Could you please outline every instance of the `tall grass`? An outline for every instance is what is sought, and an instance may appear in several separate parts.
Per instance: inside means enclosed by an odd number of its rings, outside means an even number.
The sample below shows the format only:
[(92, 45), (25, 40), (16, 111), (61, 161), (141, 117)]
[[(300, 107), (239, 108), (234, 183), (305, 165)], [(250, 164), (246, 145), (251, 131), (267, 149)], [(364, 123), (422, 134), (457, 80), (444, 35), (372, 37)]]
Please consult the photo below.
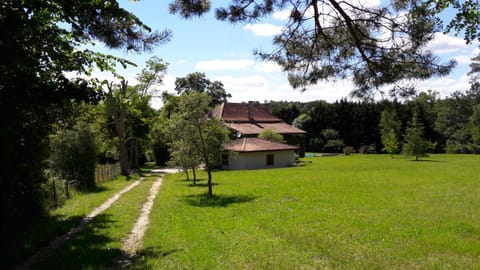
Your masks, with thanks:
[(183, 175), (169, 175), (161, 189), (151, 216), (151, 225), (147, 233), (143, 253), (135, 267), (139, 269), (313, 269), (322, 268), (345, 269), (429, 269), (433, 268), (480, 269), (480, 156), (458, 155), (432, 155), (428, 161), (416, 162), (401, 158), (392, 159), (385, 155), (356, 155), (305, 159), (305, 166), (293, 168), (247, 171), (221, 171), (214, 174), (214, 199), (208, 199), (204, 180), (195, 186), (185, 180)]

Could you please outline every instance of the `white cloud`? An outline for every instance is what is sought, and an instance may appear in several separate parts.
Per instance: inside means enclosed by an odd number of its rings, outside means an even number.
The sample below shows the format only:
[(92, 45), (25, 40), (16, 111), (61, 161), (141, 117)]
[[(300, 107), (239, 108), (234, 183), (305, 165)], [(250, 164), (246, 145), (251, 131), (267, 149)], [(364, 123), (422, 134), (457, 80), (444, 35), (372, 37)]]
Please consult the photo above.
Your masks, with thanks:
[(427, 50), (428, 49), (436, 54), (445, 54), (457, 52), (467, 48), (467, 45), (466, 45), (464, 40), (456, 37), (451, 36), (441, 33), (436, 33), (435, 35), (435, 39), (427, 46)]
[(369, 7), (373, 8), (378, 7), (380, 6), (381, 2), (380, 0), (357, 0), (355, 1), (348, 1), (350, 2), (354, 2), (350, 4), (354, 4), (353, 5), (357, 4), (361, 5), (365, 7)]
[(431, 79), (427, 81), (422, 81), (417, 84), (417, 88), (419, 92), (423, 91), (432, 90), (438, 91), (442, 97), (449, 96), (456, 91), (464, 91), (470, 89), (469, 76), (464, 75), (457, 79), (454, 79), (450, 77), (444, 77), (435, 79)]
[(282, 10), (278, 11), (277, 11), (272, 14), (272, 18), (279, 20), (284, 21), (288, 20), (291, 14), (291, 10), (287, 9)]
[(243, 27), (244, 30), (248, 30), (254, 32), (255, 35), (260, 36), (273, 36), (281, 33), (282, 32), (282, 28), (281, 26), (277, 26), (270, 24), (248, 24)]
[(229, 101), (234, 102), (261, 101), (269, 100), (282, 101), (300, 101), (304, 102), (316, 100), (325, 100), (329, 102), (334, 102), (344, 97), (348, 97), (350, 92), (353, 88), (352, 83), (348, 80), (344, 80), (336, 82), (332, 82), (320, 83), (314, 86), (310, 86), (307, 90), (303, 92), (297, 89), (292, 88), (284, 76), (279, 76), (280, 80), (269, 80), (261, 76), (255, 75), (243, 77), (223, 76), (215, 78), (223, 83), (226, 89), (232, 96)]
[(242, 69), (246, 69), (254, 65), (254, 61), (252, 60), (247, 59), (233, 60), (224, 60), (214, 59), (216, 60), (207, 61), (203, 61), (199, 62), (196, 64), (196, 68), (203, 70), (229, 70)]
[(176, 77), (168, 74), (163, 78), (163, 84), (160, 86), (156, 96), (152, 97), (150, 104), (153, 108), (158, 109), (162, 107), (163, 103), (161, 98), (161, 94), (166, 91), (167, 92), (172, 94), (176, 94), (175, 90), (175, 83)]
[(460, 55), (462, 56), (456, 56), (455, 59), (459, 64), (470, 64), (471, 62), (471, 57), (464, 55)]
[(258, 71), (270, 73), (275, 72), (281, 72), (282, 70), (281, 66), (274, 62), (262, 62), (255, 65), (255, 70)]

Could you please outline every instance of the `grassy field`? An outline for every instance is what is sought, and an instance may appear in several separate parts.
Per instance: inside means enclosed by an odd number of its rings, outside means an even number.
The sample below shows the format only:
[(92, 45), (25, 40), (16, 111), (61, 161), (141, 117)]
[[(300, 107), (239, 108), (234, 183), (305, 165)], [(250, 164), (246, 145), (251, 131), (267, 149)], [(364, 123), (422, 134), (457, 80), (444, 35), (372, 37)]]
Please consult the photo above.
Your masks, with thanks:
[(302, 167), (279, 169), (247, 171), (224, 171), (213, 173), (215, 199), (207, 199), (205, 175), (199, 175), (204, 180), (195, 186), (186, 181), (183, 174), (169, 175), (161, 189), (151, 216), (151, 224), (145, 239), (144, 249), (134, 268), (143, 269), (330, 269), (480, 269), (480, 156), (458, 155), (432, 155), (427, 161), (415, 162), (402, 158), (393, 159), (385, 155), (355, 155), (333, 157), (307, 158)]

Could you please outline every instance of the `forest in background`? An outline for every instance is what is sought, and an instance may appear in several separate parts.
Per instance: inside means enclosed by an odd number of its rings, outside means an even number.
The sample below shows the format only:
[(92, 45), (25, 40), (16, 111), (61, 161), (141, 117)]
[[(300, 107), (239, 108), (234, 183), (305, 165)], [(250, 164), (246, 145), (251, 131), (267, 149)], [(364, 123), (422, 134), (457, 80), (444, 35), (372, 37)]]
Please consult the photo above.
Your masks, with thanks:
[[(386, 112), (384, 118), (391, 118), (383, 120), (392, 122), (399, 144), (404, 143), (404, 135), (410, 121), (416, 111), (420, 123), (424, 128), (423, 136), (426, 140), (432, 142), (430, 152), (443, 153), (480, 153), (479, 143), (480, 111), (480, 88), (475, 83), (467, 92), (456, 92), (450, 96), (441, 99), (438, 92), (433, 91), (423, 92), (408, 100), (401, 102), (397, 100), (387, 100), (376, 102), (356, 102), (343, 99), (334, 103), (330, 103), (323, 101), (297, 102), (281, 101), (283, 102), (270, 101), (271, 112), (276, 116), (291, 124), (307, 131), (306, 138), (306, 150), (314, 152), (342, 152), (343, 147), (350, 146), (360, 153), (382, 153), (384, 148), (382, 141), (382, 129), (381, 124), (382, 112)], [(399, 147), (398, 152), (402, 149)]]

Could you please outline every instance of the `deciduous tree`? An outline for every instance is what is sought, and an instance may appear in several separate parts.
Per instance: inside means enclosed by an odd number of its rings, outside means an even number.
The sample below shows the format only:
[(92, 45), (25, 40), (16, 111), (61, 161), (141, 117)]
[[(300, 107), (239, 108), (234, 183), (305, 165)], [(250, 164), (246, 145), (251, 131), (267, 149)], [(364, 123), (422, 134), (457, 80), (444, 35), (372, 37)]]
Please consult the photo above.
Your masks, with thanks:
[(178, 109), (171, 117), (171, 133), (181, 140), (185, 143), (190, 145), (201, 158), (201, 160), (204, 165), (208, 175), (208, 192), (209, 196), (213, 196), (212, 183), (212, 170), (221, 164), (221, 155), (223, 151), (223, 145), (228, 139), (228, 133), (220, 121), (216, 119), (210, 119), (207, 117), (210, 110), (209, 104), (212, 99), (205, 93), (193, 92), (189, 94), (186, 93), (182, 94), (178, 104)]
[(225, 91), (224, 87), (222, 82), (218, 81), (211, 81), (207, 79), (204, 73), (196, 72), (188, 74), (187, 77), (177, 78), (175, 82), (175, 89), (178, 94), (186, 93), (188, 94), (193, 92), (206, 93), (210, 96), (211, 100), (209, 105), (213, 107), (214, 106), (226, 101), (231, 95)]
[(45, 166), (44, 160), (48, 155), (46, 146), (52, 123), (56, 123), (64, 113), (65, 106), (79, 100), (92, 101), (99, 98), (96, 81), (70, 77), (77, 75), (89, 75), (94, 67), (104, 71), (113, 71), (116, 64), (127, 65), (127, 61), (93, 51), (81, 46), (97, 41), (111, 48), (118, 48), (141, 52), (169, 39), (170, 31), (153, 32), (134, 15), (119, 7), (118, 1), (83, 1), (79, 0), (65, 1), (39, 1), (7, 0), (0, 3), (0, 101), (0, 114), (6, 116), (0, 119), (0, 184), (2, 188), (0, 194), (0, 212), (2, 216), (2, 226), (9, 222), (20, 224), (39, 216), (42, 212), (41, 193), (41, 184), (45, 179), (43, 172)]
[(282, 143), (285, 142), (283, 136), (280, 134), (272, 130), (268, 129), (264, 129), (258, 136), (258, 138), (270, 141)]

